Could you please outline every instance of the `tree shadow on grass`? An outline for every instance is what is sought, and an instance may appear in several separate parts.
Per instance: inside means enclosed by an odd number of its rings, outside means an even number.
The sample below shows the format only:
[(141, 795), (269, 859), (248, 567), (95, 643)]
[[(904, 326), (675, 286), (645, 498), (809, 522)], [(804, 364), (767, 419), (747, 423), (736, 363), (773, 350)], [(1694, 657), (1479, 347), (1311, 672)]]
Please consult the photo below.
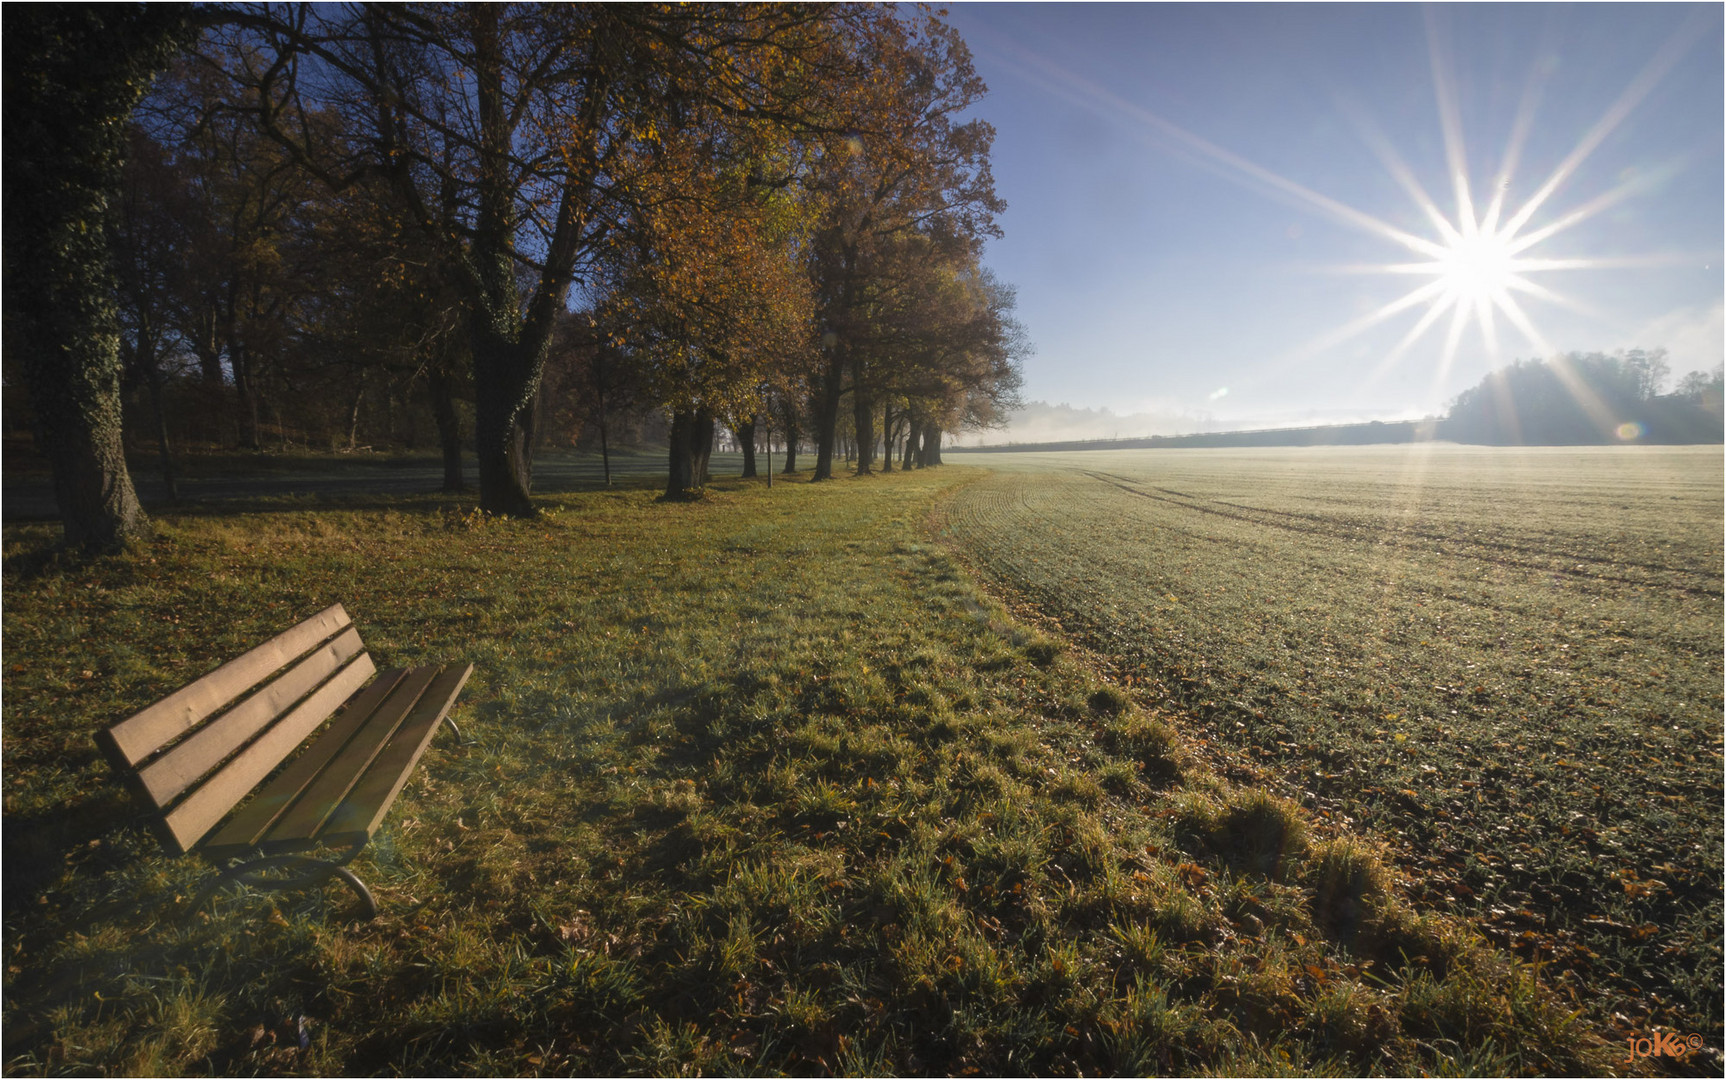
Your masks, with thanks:
[[(423, 483), (383, 477), (391, 490), (382, 490), (368, 480), (339, 476), (290, 481), (272, 477), (236, 478), (220, 476), (185, 484), (180, 499), (169, 501), (163, 492), (143, 486), (138, 495), (147, 513), (158, 517), (219, 517), (259, 513), (316, 510), (401, 510), (420, 505), (444, 505), (478, 500), (477, 487), (447, 492), (435, 480)], [(614, 477), (609, 486), (598, 472), (593, 475), (551, 475), (536, 480), (534, 497), (577, 494), (608, 490), (656, 490), (663, 486), (664, 475), (637, 472)], [(41, 485), (9, 484), (1, 500), (5, 525), (54, 525), (60, 520), (49, 490)]]
[(0, 875), (4, 882), (3, 909), (10, 914), (20, 905), (34, 902), (34, 894), (66, 864), (69, 851), (93, 845), (130, 816), (120, 792), (102, 790), (72, 805), (34, 814), (7, 813), (0, 822), (5, 858), (0, 864)]

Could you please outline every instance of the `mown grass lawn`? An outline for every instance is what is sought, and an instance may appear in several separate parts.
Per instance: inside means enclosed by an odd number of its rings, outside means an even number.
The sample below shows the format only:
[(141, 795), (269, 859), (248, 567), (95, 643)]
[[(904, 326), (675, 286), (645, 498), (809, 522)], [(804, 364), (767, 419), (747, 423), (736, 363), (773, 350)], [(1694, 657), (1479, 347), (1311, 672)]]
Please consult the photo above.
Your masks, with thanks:
[[(4, 540), (5, 1066), (8, 1073), (606, 1073), (1601, 1072), (1623, 1060), (1520, 964), (1490, 950), (1464, 926), (1417, 911), (1363, 838), (1264, 793), (1223, 782), (1187, 751), (1180, 714), (1147, 711), (1065, 644), (1014, 621), (927, 535), (932, 506), (978, 471), (953, 467), (831, 484), (720, 484), (697, 504), (659, 504), (645, 487), (555, 496), (535, 522), (489, 521), (454, 496), (255, 504), (162, 517), (157, 539), (91, 563), (53, 554), (50, 527), (9, 527)], [(339, 887), (297, 897), (237, 892), (193, 913), (186, 904), (208, 871), (193, 859), (164, 856), (98, 758), (92, 732), (336, 600), (352, 614), (380, 666), (468, 659), (477, 669), (455, 712), (471, 744), (439, 737), (356, 870), (375, 890), (385, 914), (362, 926)]]

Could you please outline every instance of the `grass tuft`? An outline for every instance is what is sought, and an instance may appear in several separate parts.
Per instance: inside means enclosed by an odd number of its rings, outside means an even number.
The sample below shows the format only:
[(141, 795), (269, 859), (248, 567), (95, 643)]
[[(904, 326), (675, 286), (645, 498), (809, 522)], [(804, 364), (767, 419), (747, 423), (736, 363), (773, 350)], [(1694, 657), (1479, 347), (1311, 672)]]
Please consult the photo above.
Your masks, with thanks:
[(1131, 707), (1131, 699), (1116, 686), (1104, 686), (1091, 693), (1087, 699), (1087, 706), (1093, 714), (1103, 717), (1118, 717), (1127, 713)]
[(1345, 942), (1353, 939), (1377, 902), (1384, 898), (1390, 887), (1390, 876), (1378, 854), (1356, 837), (1344, 836), (1319, 844), (1308, 861), (1308, 875), (1314, 895), (1313, 910), (1316, 923), (1328, 934)]

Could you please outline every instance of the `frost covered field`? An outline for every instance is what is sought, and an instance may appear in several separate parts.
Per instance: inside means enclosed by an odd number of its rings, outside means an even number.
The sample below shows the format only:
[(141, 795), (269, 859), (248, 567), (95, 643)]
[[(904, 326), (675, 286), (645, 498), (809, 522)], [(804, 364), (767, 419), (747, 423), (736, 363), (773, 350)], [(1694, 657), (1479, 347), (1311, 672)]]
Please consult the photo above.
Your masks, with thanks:
[(945, 532), (1005, 595), (1086, 643), (1149, 701), (1179, 708), (1233, 767), (1284, 785), (1322, 815), (1359, 822), (1392, 846), (1416, 896), (1479, 919), (1488, 936), (1572, 982), (1595, 1020), (1637, 1031), (1652, 1023), (1719, 1038), (1722, 971), (1722, 456), (1718, 447), (1500, 448), (1419, 445), (1365, 448), (968, 454), (954, 459), (995, 470), (946, 505)]

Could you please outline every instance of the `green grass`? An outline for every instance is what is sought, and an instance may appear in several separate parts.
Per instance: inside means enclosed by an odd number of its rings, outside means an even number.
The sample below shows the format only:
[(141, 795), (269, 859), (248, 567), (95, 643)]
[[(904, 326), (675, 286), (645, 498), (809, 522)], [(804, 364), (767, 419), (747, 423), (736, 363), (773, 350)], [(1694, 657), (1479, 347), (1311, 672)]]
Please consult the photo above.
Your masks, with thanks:
[[(977, 470), (953, 468), (826, 484), (723, 484), (695, 504), (659, 504), (645, 487), (555, 496), (537, 522), (496, 521), (446, 497), (282, 504), (163, 518), (159, 537), (122, 555), (84, 563), (52, 552), (49, 527), (9, 527), (5, 539), (5, 1067), (8, 1073), (1124, 1073), (1600, 1072), (1621, 1060), (1524, 966), (1487, 947), (1462, 924), (1418, 911), (1365, 839), (1269, 793), (1219, 778), (1167, 709), (1154, 714), (1091, 670), (1087, 656), (1007, 615), (927, 533), (932, 507)], [(472, 744), (438, 737), (357, 870), (376, 891), (385, 914), (361, 926), (339, 887), (297, 897), (236, 892), (195, 913), (185, 903), (208, 872), (195, 859), (164, 856), (94, 752), (91, 733), (334, 600), (348, 606), (380, 665), (470, 659), (477, 670), (454, 713)]]
[(1722, 458), (1719, 448), (1504, 449), (1416, 446), (1352, 450), (1170, 451), (988, 456), (997, 473), (956, 497), (947, 518), (951, 537), (1028, 617), (1088, 643), (1143, 704), (1185, 715), (1184, 731), (1215, 748), (1231, 777), (1272, 786), (1327, 820), (1358, 823), (1389, 843), (1417, 901), (1474, 918), (1492, 940), (1542, 964), (1602, 1031), (1681, 1030), (1721, 1046), (1722, 826)]

